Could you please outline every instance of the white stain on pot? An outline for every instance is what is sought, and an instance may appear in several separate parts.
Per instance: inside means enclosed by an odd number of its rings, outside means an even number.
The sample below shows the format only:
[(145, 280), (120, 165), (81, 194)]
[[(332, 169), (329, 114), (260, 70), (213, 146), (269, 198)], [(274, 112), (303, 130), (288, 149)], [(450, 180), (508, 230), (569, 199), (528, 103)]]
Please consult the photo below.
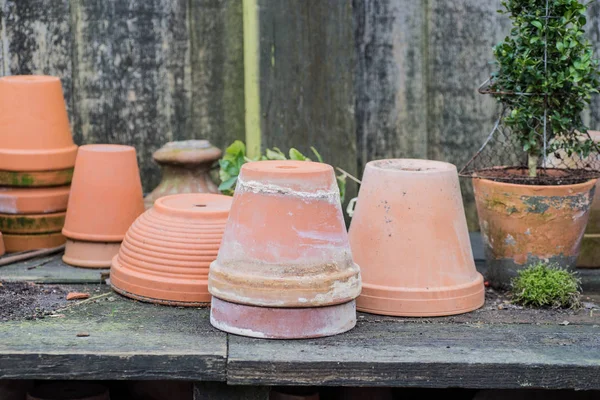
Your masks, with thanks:
[(516, 245), (516, 241), (512, 235), (508, 234), (505, 240), (505, 244), (511, 246), (512, 246)]
[(298, 191), (290, 188), (272, 184), (267, 184), (256, 181), (247, 181), (240, 177), (238, 179), (236, 187), (236, 191), (247, 192), (251, 192), (255, 194), (266, 194), (292, 196), (307, 201), (323, 200), (333, 204), (340, 204), (339, 189), (334, 185), (331, 186), (330, 190), (319, 190), (312, 192), (308, 192)]

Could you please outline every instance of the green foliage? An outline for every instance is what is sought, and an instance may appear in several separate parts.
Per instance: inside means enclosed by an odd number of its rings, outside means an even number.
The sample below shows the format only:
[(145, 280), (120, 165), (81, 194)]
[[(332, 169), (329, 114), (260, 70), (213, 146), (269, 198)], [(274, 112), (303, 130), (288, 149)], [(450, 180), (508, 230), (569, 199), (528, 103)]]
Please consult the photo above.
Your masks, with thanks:
[[(233, 195), (238, 176), (243, 164), (250, 161), (275, 160), (287, 160), (288, 158), (279, 148), (266, 149), (265, 154), (253, 159), (246, 158), (246, 148), (243, 142), (237, 140), (227, 148), (223, 157), (219, 162), (220, 167), (219, 174), (221, 181), (218, 189), (224, 194)], [(344, 201), (346, 186), (346, 174), (341, 174), (336, 177), (338, 186), (340, 193), (340, 201)], [(312, 161), (307, 157), (295, 148), (289, 150), (289, 159), (300, 161)], [(323, 162), (322, 157), (314, 147), (310, 148), (318, 162)]]
[(556, 266), (540, 262), (525, 269), (519, 272), (518, 276), (512, 281), (513, 292), (512, 299), (515, 303), (527, 306), (538, 307), (567, 308), (576, 308), (580, 307), (580, 281), (576, 274)]
[(509, 109), (510, 113), (504, 118), (504, 122), (517, 137), (524, 151), (533, 159), (543, 156), (544, 111), (547, 110), (547, 155), (561, 149), (570, 156), (575, 152), (585, 157), (589, 155), (593, 145), (591, 140), (581, 140), (581, 133), (587, 132), (587, 128), (579, 116), (591, 99), (591, 95), (598, 92), (598, 60), (594, 59), (592, 46), (585, 36), (586, 12), (587, 5), (575, 0), (548, 0), (548, 18), (546, 18), (546, 0), (503, 0), (502, 4), (512, 20), (512, 29), (510, 35), (493, 49), (498, 70), (493, 74), (490, 88), (497, 100)]

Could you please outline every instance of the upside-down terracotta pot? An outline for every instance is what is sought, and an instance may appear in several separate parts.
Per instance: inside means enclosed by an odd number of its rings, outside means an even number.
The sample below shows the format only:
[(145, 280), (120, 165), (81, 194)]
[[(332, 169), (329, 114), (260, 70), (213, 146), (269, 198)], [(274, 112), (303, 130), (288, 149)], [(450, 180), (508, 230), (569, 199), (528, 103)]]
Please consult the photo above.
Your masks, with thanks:
[(378, 314), (401, 316), (441, 316), (467, 312), (481, 307), (484, 302), (484, 291), (483, 278), (475, 269), (456, 167), (448, 163), (436, 161), (409, 159), (389, 159), (369, 162), (366, 166), (349, 233), (351, 248), (356, 261), (361, 267), (363, 282), (362, 292), (357, 301), (357, 310)]
[(182, 193), (218, 193), (218, 189), (209, 174), (212, 164), (219, 159), (222, 153), (220, 149), (213, 146), (206, 140), (188, 140), (184, 141), (169, 142), (153, 154), (153, 159), (160, 165), (162, 172), (162, 179), (160, 183), (144, 200), (146, 209), (152, 207), (156, 199), (168, 195)]
[(78, 147), (73, 142), (61, 84), (59, 78), (48, 76), (7, 76), (0, 78), (0, 130), (2, 137), (0, 144), (0, 170), (21, 172), (30, 171), (47, 171), (66, 170), (73, 167)]
[(27, 393), (27, 400), (110, 400), (109, 391), (105, 386), (98, 384), (73, 381), (66, 382), (58, 382), (46, 383), (36, 387)]
[(58, 247), (65, 244), (66, 238), (59, 232), (54, 233), (32, 234), (31, 235), (23, 234), (3, 234), (4, 244), (6, 251), (10, 253), (32, 250)]
[(588, 219), (596, 184), (595, 179), (580, 184), (543, 186), (505, 183), (474, 177), (473, 184), (479, 220), (488, 266), (486, 277), (493, 287), (509, 288), (511, 281), (521, 269), (539, 261), (551, 262), (570, 269), (574, 269)]
[(5, 214), (45, 214), (66, 211), (70, 189), (70, 186), (58, 186), (60, 187), (42, 188), (16, 188), (0, 187), (0, 213)]
[(109, 267), (112, 259), (116, 254), (128, 228), (144, 210), (142, 190), (135, 150), (132, 146), (99, 144), (81, 146), (78, 152), (64, 228), (61, 232), (68, 238), (63, 261), (69, 264), (82, 267), (97, 268)]
[(195, 306), (210, 302), (211, 297), (208, 291), (208, 274), (210, 263), (216, 259), (232, 201), (231, 197), (214, 194), (179, 194), (158, 198), (153, 207), (140, 216), (128, 230), (119, 252), (112, 262), (110, 280), (113, 289), (119, 293), (139, 300), (178, 306)]
[(239, 175), (230, 215), (217, 260), (210, 265), (209, 290), (213, 297), (211, 308), (211, 323), (221, 330), (242, 335), (273, 338), (295, 338), (325, 336), (347, 331), (355, 325), (355, 299), (360, 292), (361, 285), (359, 267), (353, 262), (340, 204), (338, 188), (332, 167), (322, 163), (299, 161), (261, 161), (244, 164)]

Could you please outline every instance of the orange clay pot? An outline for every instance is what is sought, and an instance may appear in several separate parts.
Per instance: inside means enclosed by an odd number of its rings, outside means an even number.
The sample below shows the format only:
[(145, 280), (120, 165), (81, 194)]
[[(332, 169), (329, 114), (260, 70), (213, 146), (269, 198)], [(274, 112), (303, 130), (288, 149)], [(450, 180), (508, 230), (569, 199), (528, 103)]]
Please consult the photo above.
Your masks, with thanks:
[(26, 188), (6, 188), (0, 187), (0, 213), (7, 214), (42, 214), (59, 212), (66, 210), (70, 189), (69, 185), (51, 188), (38, 188), (34, 189)]
[(6, 251), (5, 247), (2, 233), (0, 231), (0, 256), (4, 255)]
[(64, 224), (66, 212), (57, 212), (59, 213), (39, 214), (18, 215), (8, 214), (0, 214), (0, 231), (13, 234), (50, 233), (60, 232)]
[(29, 391), (26, 398), (28, 400), (110, 400), (109, 393), (107, 388), (99, 384), (94, 383), (74, 382), (54, 382), (52, 383), (45, 383)]
[(169, 195), (181, 193), (218, 193), (218, 189), (210, 176), (210, 167), (221, 157), (221, 150), (213, 146), (206, 140), (188, 140), (167, 143), (153, 154), (153, 159), (160, 165), (162, 172), (162, 179), (160, 183), (144, 200), (146, 208), (151, 208), (157, 198)]
[[(596, 182), (595, 195), (591, 204), (589, 220), (582, 241), (579, 256), (577, 260), (577, 267), (586, 268), (596, 268), (600, 267), (600, 192), (599, 187), (600, 183)], [(588, 131), (591, 138), (598, 144), (600, 144), (600, 131)]]
[[(78, 155), (69, 199), (65, 224), (62, 233), (71, 240), (67, 243), (63, 260), (73, 265), (85, 267), (109, 267), (112, 259), (118, 250), (118, 243), (121, 242), (128, 228), (144, 210), (141, 182), (134, 148), (128, 145), (81, 145)], [(89, 251), (90, 256), (85, 261), (85, 251)], [(88, 248), (83, 252), (79, 251), (83, 247)], [(95, 245), (98, 250), (91, 250)], [(113, 243), (108, 247), (106, 243)]]
[[(217, 310), (214, 297), (210, 320), (218, 329), (250, 336), (280, 338), (324, 336), (351, 329), (355, 322), (353, 303), (361, 288), (359, 268), (352, 259), (339, 199), (339, 193), (332, 167), (326, 164), (300, 161), (261, 161), (244, 164), (239, 175), (231, 211), (217, 260), (211, 264), (209, 278), (209, 292), (220, 300)], [(326, 326), (318, 331), (303, 330), (296, 315), (300, 311), (287, 311), (291, 308), (314, 308), (337, 305), (340, 315), (334, 319), (336, 306), (329, 315), (315, 311), (315, 319), (337, 320), (336, 326)], [(257, 315), (267, 313), (262, 307), (270, 308), (274, 318), (259, 318)], [(244, 317), (238, 320), (230, 317), (237, 312)]]
[(366, 166), (349, 234), (353, 255), (361, 267), (363, 290), (357, 301), (357, 310), (378, 314), (401, 316), (441, 316), (467, 312), (481, 307), (484, 302), (484, 288), (482, 276), (475, 269), (461, 195), (456, 167), (449, 163), (427, 160), (393, 159), (368, 162)]
[(59, 78), (48, 76), (7, 76), (0, 79), (0, 130), (2, 137), (0, 144), (0, 171), (37, 171), (60, 170), (72, 168), (74, 164), (77, 148), (72, 139), (62, 88)]
[(533, 263), (541, 261), (555, 263), (563, 267), (574, 268), (588, 219), (594, 193), (596, 180), (591, 180), (581, 184), (552, 186), (542, 186), (502, 183), (480, 178), (473, 178), (473, 184), (481, 231), (488, 263), (487, 278), (492, 286), (505, 288), (509, 288), (511, 280), (516, 276), (518, 271)]
[(66, 239), (59, 231), (58, 233), (36, 234), (29, 235), (9, 234), (4, 234), (3, 236), (6, 252), (12, 253), (13, 252), (17, 252), (40, 249), (57, 247), (65, 244)]
[(73, 172), (73, 168), (67, 168), (69, 169), (50, 171), (30, 171), (26, 172), (6, 171), (0, 171), (0, 186), (4, 186), (30, 188), (60, 186), (67, 185), (71, 183)]
[(232, 201), (232, 197), (214, 194), (179, 194), (159, 198), (154, 206), (139, 217), (129, 229), (118, 254), (112, 261), (110, 281), (114, 290), (126, 296), (140, 300), (171, 305), (194, 306), (210, 302), (211, 297), (208, 291), (208, 272), (210, 263), (216, 259)]

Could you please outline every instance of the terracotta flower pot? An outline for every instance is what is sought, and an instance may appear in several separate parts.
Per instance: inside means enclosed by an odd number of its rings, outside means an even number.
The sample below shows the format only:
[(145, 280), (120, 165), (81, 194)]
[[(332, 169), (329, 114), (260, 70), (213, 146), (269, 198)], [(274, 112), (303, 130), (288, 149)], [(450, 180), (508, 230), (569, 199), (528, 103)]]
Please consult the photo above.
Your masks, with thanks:
[(208, 274), (210, 263), (216, 259), (232, 201), (231, 197), (214, 194), (181, 194), (162, 197), (157, 200), (154, 206), (139, 217), (129, 229), (118, 254), (112, 261), (110, 280), (113, 289), (119, 293), (139, 300), (172, 305), (195, 306), (210, 302), (211, 297), (208, 291)]
[(11, 214), (0, 214), (0, 231), (13, 234), (50, 233), (60, 232), (64, 224), (66, 212), (56, 212), (58, 213), (40, 214), (17, 215)]
[(73, 168), (68, 168), (68, 169), (49, 171), (30, 171), (26, 172), (6, 171), (0, 171), (0, 186), (31, 188), (46, 187), (61, 186), (70, 184), (73, 176)]
[(4, 255), (6, 251), (5, 247), (2, 233), (0, 231), (0, 256)]
[(77, 146), (73, 142), (61, 84), (59, 78), (48, 76), (7, 76), (0, 79), (0, 130), (2, 137), (0, 144), (0, 170), (7, 171), (38, 171), (63, 170), (73, 167), (77, 150)]
[(484, 302), (484, 291), (483, 278), (475, 269), (461, 195), (456, 167), (451, 164), (437, 161), (404, 159), (370, 161), (366, 166), (349, 234), (352, 251), (356, 261), (361, 267), (363, 290), (357, 301), (357, 310), (378, 314), (401, 316), (441, 316), (467, 312), (481, 307)]
[(212, 165), (222, 154), (221, 150), (213, 146), (206, 140), (188, 140), (167, 143), (153, 154), (153, 159), (160, 165), (162, 172), (162, 179), (160, 183), (144, 200), (146, 209), (152, 207), (155, 200), (163, 196), (181, 193), (218, 193), (218, 189), (209, 174)]
[(65, 244), (66, 239), (59, 231), (58, 233), (36, 234), (29, 235), (9, 234), (4, 234), (3, 236), (5, 249), (8, 253), (40, 249), (57, 247)]
[[(66, 263), (83, 267), (109, 267), (129, 226), (144, 211), (142, 189), (134, 147), (118, 145), (86, 145), (80, 147), (77, 157), (63, 234), (69, 239), (63, 259)], [(87, 254), (81, 251), (84, 247)]]
[(50, 188), (37, 188), (33, 189), (27, 188), (6, 188), (0, 187), (0, 213), (7, 214), (43, 214), (66, 211), (70, 189), (69, 185)]
[(596, 180), (591, 180), (581, 184), (552, 186), (540, 186), (502, 183), (484, 179), (473, 178), (473, 184), (480, 225), (488, 263), (487, 278), (492, 286), (508, 288), (519, 270), (537, 261), (549, 261), (568, 268), (574, 268), (591, 207)]
[[(353, 262), (339, 200), (339, 194), (333, 169), (327, 164), (299, 161), (261, 161), (244, 164), (239, 175), (231, 211), (217, 260), (210, 265), (209, 290), (213, 296), (211, 322), (219, 329), (248, 336), (281, 338), (323, 336), (337, 333), (353, 328), (355, 321), (354, 300), (361, 291), (359, 267)], [(299, 321), (309, 321), (311, 313), (315, 317), (309, 324), (303, 325)], [(236, 313), (242, 317), (236, 320), (232, 316)], [(260, 317), (269, 315), (274, 318), (268, 319)], [(329, 311), (318, 309), (327, 306)]]
[(110, 400), (109, 393), (107, 388), (99, 384), (94, 383), (74, 382), (55, 382), (43, 384), (31, 390), (27, 394), (27, 400)]

